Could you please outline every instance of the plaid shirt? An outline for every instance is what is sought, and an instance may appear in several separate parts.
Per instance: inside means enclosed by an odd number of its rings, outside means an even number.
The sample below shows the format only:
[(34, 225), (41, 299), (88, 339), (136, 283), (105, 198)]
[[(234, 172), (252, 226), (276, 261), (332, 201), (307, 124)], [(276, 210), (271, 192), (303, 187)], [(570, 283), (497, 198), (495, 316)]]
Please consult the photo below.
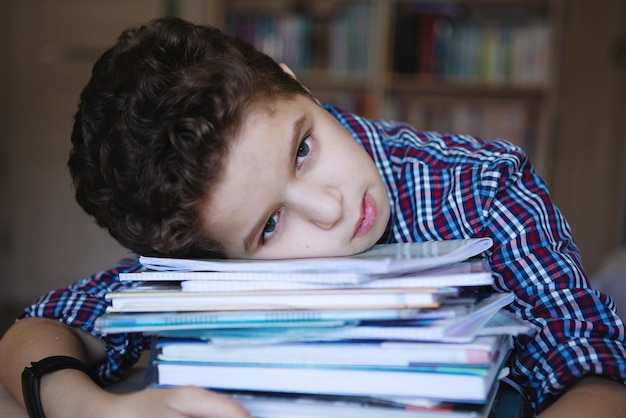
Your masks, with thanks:
[[(522, 389), (537, 412), (543, 409), (567, 387), (586, 374), (603, 375), (618, 381), (626, 381), (626, 345), (624, 339), (624, 326), (616, 314), (613, 302), (607, 297), (589, 288), (578, 251), (567, 223), (550, 199), (545, 183), (536, 175), (523, 151), (506, 141), (488, 141), (466, 135), (444, 135), (432, 132), (421, 132), (408, 125), (390, 121), (371, 121), (342, 111), (332, 105), (325, 105), (326, 109), (360, 142), (374, 160), (386, 184), (391, 204), (391, 218), (382, 242), (403, 242), (491, 236), (495, 243), (488, 255), (496, 280), (496, 291), (513, 291), (516, 297), (509, 309), (533, 324), (536, 334), (516, 338), (516, 351), (511, 360), (511, 377)], [(118, 273), (141, 269), (136, 259), (124, 260), (114, 268), (45, 295), (25, 311), (23, 316), (51, 317), (81, 328), (104, 339), (109, 360), (100, 366), (100, 373), (107, 382), (119, 379), (149, 345), (149, 340), (138, 334), (99, 335), (93, 328), (95, 319), (106, 311), (105, 293), (119, 288)]]

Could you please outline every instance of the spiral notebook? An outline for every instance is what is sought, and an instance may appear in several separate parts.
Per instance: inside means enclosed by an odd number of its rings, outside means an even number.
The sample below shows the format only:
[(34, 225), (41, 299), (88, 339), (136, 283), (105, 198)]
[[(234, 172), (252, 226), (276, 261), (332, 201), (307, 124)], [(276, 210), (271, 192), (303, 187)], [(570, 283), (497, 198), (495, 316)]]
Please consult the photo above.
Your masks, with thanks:
[(273, 273), (314, 273), (339, 274), (344, 273), (380, 276), (404, 274), (448, 265), (460, 262), (481, 254), (492, 246), (492, 239), (486, 238), (479, 238), (406, 243), (380, 244), (365, 252), (350, 256), (336, 257), (269, 260), (215, 259), (179, 259), (141, 256), (140, 261), (147, 269), (165, 271), (199, 271)]

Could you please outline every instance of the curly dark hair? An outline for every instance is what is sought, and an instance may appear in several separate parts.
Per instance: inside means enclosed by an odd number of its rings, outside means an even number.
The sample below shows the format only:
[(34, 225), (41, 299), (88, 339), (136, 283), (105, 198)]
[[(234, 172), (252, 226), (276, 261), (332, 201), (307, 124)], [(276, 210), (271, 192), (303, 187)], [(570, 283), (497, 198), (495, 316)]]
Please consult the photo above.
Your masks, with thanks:
[(123, 32), (114, 46), (103, 54), (93, 67), (91, 78), (81, 94), (71, 139), (73, 145), (68, 162), (78, 204), (119, 242), (130, 250), (143, 255), (178, 257), (224, 257), (218, 240), (201, 227), (200, 206), (210, 196), (211, 186), (219, 181), (230, 143), (247, 112), (256, 104), (309, 93), (273, 60), (247, 43), (210, 26), (199, 26), (177, 18), (163, 18)]

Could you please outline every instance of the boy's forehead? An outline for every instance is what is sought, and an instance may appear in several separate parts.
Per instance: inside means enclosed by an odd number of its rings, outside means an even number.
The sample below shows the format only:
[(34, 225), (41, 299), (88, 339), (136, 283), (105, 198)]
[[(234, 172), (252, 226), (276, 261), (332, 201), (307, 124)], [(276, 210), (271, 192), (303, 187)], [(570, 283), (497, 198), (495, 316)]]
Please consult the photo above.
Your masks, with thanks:
[(278, 111), (277, 108), (277, 99), (258, 99), (250, 104), (239, 117), (239, 119), (230, 130), (230, 138), (231, 149), (238, 144), (246, 131), (252, 129), (259, 129), (263, 127), (265, 123), (274, 118)]
[[(302, 95), (295, 95), (288, 97), (274, 97), (270, 99), (260, 99), (251, 104), (243, 115), (239, 124), (238, 128), (234, 133), (234, 141), (232, 141), (235, 146), (240, 143), (242, 139), (253, 135), (262, 131), (267, 131), (275, 128), (290, 130), (297, 119), (307, 112), (308, 105), (317, 106), (315, 102)], [(274, 142), (268, 141), (268, 146)], [(269, 147), (267, 151), (273, 151)]]
[(307, 99), (305, 96), (297, 94), (298, 95), (280, 96), (276, 96), (258, 99), (253, 102), (248, 108), (247, 114), (252, 114), (256, 113), (263, 114), (268, 117), (274, 117), (288, 109), (295, 103), (303, 104), (307, 102), (301, 99)]
[[(244, 197), (252, 183), (259, 177), (259, 173), (245, 182), (233, 183), (234, 178), (241, 179), (240, 172), (256, 168), (260, 170), (270, 159), (270, 155), (275, 156), (285, 154), (285, 158), (290, 156), (283, 151), (287, 151), (285, 141), (290, 135), (279, 140), (281, 133), (290, 133), (293, 123), (299, 118), (294, 115), (302, 115), (304, 110), (295, 103), (297, 97), (290, 98), (274, 98), (270, 100), (259, 100), (250, 106), (246, 112), (242, 115), (242, 119), (230, 142), (229, 151), (221, 162), (220, 177), (208, 194), (206, 206), (210, 206), (214, 202), (224, 203), (226, 195), (230, 200)], [(226, 183), (230, 186), (228, 194), (220, 193)], [(250, 148), (250, 141), (258, 145)], [(262, 149), (257, 146), (262, 142)]]

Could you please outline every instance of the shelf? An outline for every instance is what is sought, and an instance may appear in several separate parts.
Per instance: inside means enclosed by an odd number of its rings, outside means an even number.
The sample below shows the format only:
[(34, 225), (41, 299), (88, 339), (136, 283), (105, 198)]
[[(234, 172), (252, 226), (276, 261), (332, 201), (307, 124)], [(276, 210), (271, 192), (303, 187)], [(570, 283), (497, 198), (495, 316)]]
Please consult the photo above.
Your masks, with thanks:
[(531, 85), (525, 86), (506, 84), (500, 85), (486, 84), (443, 82), (430, 82), (416, 81), (417, 77), (393, 75), (388, 89), (391, 94), (406, 95), (419, 95), (457, 97), (461, 98), (472, 97), (501, 98), (507, 99), (538, 100), (545, 98), (548, 93), (544, 86), (535, 86)]
[(522, 145), (544, 178), (548, 178), (547, 165), (552, 148), (558, 80), (555, 56), (559, 51), (565, 0), (326, 0), (313, 2), (293, 0), (280, 0), (266, 8), (251, 0), (235, 0), (224, 3), (226, 29), (244, 38), (277, 60), (290, 66), (300, 81), (323, 101), (329, 101), (366, 117), (405, 120), (419, 128), (489, 137), (500, 136)]
[(320, 70), (302, 70), (296, 73), (297, 79), (304, 85), (311, 89), (344, 90), (358, 92), (364, 92), (371, 87), (371, 78), (366, 75), (360, 74), (335, 74)]

